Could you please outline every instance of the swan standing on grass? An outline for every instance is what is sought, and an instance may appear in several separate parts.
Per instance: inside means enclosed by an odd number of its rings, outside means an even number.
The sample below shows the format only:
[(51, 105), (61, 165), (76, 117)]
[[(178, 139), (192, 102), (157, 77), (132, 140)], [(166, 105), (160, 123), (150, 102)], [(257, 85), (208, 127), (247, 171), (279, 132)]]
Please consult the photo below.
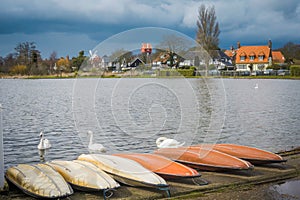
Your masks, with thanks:
[(106, 148), (101, 144), (94, 143), (93, 145), (93, 133), (92, 131), (88, 131), (88, 133), (90, 137), (88, 148), (89, 152), (92, 153), (104, 153), (106, 152)]
[(184, 145), (185, 143), (186, 142), (181, 143), (175, 140), (176, 139), (171, 139), (164, 137), (159, 137), (156, 141), (157, 147), (160, 148), (176, 148)]
[(45, 150), (51, 148), (51, 145), (48, 139), (44, 138), (44, 135), (42, 131), (40, 133), (40, 142), (37, 147), (39, 150)]

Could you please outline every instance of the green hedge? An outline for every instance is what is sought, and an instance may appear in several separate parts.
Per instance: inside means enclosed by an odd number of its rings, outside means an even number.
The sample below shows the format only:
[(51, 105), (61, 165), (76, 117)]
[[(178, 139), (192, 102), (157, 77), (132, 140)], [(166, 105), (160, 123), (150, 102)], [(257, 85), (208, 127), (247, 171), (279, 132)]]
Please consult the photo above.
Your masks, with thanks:
[(300, 76), (300, 65), (294, 65), (290, 66), (290, 72), (291, 76)]
[(194, 73), (194, 69), (171, 69), (169, 70), (161, 70), (157, 71), (157, 75), (160, 76), (181, 76), (188, 77), (196, 75)]

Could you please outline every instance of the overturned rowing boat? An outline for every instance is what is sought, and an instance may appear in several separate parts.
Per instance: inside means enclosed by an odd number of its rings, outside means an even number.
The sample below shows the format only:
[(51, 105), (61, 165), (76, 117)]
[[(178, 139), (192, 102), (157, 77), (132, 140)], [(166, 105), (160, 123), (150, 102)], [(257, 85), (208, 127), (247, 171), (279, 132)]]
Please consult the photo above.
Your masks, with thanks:
[(207, 149), (211, 149), (231, 155), (250, 162), (253, 164), (261, 164), (274, 163), (287, 162), (281, 156), (271, 152), (264, 150), (258, 148), (240, 145), (232, 144), (198, 144), (200, 145), (191, 146), (191, 148), (196, 149), (200, 149), (205, 147)]
[(101, 169), (107, 173), (113, 176), (114, 179), (124, 184), (132, 186), (140, 186), (156, 188), (164, 190), (168, 190), (168, 185), (165, 180), (156, 174), (145, 168), (141, 165), (135, 161), (117, 156), (112, 155), (94, 154), (89, 154), (87, 155), (83, 154), (78, 157), (78, 160), (88, 161), (94, 164)]
[(19, 165), (11, 167), (7, 170), (5, 176), (8, 180), (19, 188), (25, 193), (36, 198), (46, 198), (53, 199), (62, 198), (72, 195), (73, 191), (71, 187), (64, 179), (61, 175), (50, 166), (46, 164), (28, 165), (30, 164), (19, 164)]
[(120, 186), (117, 182), (106, 173), (91, 163), (79, 160), (69, 161), (55, 160), (57, 161), (52, 161), (48, 163), (50, 165), (64, 177), (67, 182), (71, 184), (71, 186), (78, 190), (85, 191), (105, 191), (116, 188)]
[(253, 165), (248, 162), (227, 154), (217, 151), (210, 149), (202, 148), (182, 147), (177, 148), (170, 148), (158, 149), (153, 153), (158, 154), (184, 164), (193, 168), (198, 169), (212, 171), (235, 170), (244, 170), (248, 169), (253, 168)]
[(114, 155), (133, 160), (139, 163), (146, 168), (155, 173), (166, 179), (187, 178), (192, 178), (201, 176), (202, 175), (195, 170), (191, 168), (176, 162), (172, 161), (172, 160), (162, 156), (156, 154), (136, 153), (129, 153), (127, 154), (114, 154)]

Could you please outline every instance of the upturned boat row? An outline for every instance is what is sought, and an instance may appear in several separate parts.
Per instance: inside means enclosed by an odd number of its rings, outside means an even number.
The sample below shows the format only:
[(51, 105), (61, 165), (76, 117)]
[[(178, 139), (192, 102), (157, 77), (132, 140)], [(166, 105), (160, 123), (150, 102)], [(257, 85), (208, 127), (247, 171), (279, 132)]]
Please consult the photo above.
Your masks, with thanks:
[(9, 168), (6, 172), (6, 178), (12, 183), (29, 195), (39, 198), (61, 198), (69, 196), (73, 194), (73, 189), (84, 191), (103, 191), (103, 197), (106, 198), (113, 195), (113, 189), (120, 187), (119, 183), (132, 186), (141, 187), (148, 187), (166, 191), (169, 196), (169, 184), (165, 181), (171, 179), (194, 178), (202, 176), (197, 170), (221, 171), (226, 170), (245, 170), (252, 169), (255, 164), (275, 163), (286, 161), (281, 157), (273, 153), (252, 147), (230, 144), (201, 144), (185, 147), (180, 145), (170, 148), (164, 147), (156, 150), (152, 153), (126, 153), (109, 155), (99, 154), (83, 154), (79, 156), (77, 160), (71, 161), (56, 160), (42, 164), (31, 165), (27, 164), (21, 164)]

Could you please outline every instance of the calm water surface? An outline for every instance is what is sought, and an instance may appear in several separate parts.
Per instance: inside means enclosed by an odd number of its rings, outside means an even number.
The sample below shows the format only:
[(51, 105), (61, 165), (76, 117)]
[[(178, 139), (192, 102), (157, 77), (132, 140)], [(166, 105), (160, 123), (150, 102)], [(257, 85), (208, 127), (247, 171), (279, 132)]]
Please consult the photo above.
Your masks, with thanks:
[[(188, 144), (204, 142), (223, 143), (233, 143), (257, 147), (272, 151), (277, 151), (299, 146), (300, 114), (300, 80), (264, 80), (210, 79), (205, 81), (201, 79), (96, 79), (40, 80), (9, 80), (1, 79), (0, 84), (0, 103), (4, 106), (2, 125), (4, 140), (5, 167), (22, 163), (35, 163), (40, 162), (37, 146), (39, 142), (39, 132), (44, 130), (45, 136), (52, 142), (52, 148), (46, 153), (46, 160), (59, 159), (74, 159), (82, 153), (87, 153), (88, 136), (86, 132), (91, 129), (94, 133), (94, 142), (101, 143), (108, 149), (108, 153), (123, 152), (151, 152), (156, 148), (155, 140), (162, 135), (184, 141)], [(259, 89), (253, 88), (257, 82)]]

